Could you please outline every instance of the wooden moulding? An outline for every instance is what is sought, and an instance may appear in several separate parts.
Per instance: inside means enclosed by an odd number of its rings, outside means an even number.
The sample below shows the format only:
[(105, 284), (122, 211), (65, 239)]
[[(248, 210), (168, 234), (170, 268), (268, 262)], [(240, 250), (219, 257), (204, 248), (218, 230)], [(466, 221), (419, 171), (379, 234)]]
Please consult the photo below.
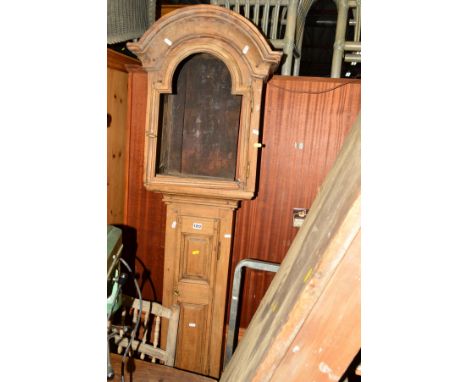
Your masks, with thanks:
[(360, 119), (359, 117), (348, 136), (335, 164), (329, 173), (305, 220), (251, 322), (244, 336), (222, 376), (220, 382), (249, 381), (338, 381), (350, 364), (360, 347)]
[[(148, 95), (145, 148), (145, 165), (144, 184), (148, 190), (161, 192), (235, 199), (249, 199), (254, 196), (258, 149), (258, 133), (260, 121), (261, 103), (264, 81), (274, 72), (281, 58), (281, 53), (273, 51), (256, 26), (239, 14), (216, 5), (195, 5), (176, 10), (158, 20), (141, 38), (138, 43), (128, 43), (128, 48), (138, 56), (148, 74)], [(190, 177), (180, 177), (156, 174), (157, 149), (160, 114), (160, 95), (164, 93), (173, 93), (172, 82), (175, 71), (184, 59), (198, 53), (207, 53), (222, 61), (228, 69), (232, 80), (232, 94), (242, 96), (236, 171), (235, 179), (231, 181)]]
[(111, 69), (117, 70), (123, 72), (128, 72), (127, 66), (141, 66), (141, 63), (136, 59), (115, 51), (111, 49), (107, 49), (107, 67)]

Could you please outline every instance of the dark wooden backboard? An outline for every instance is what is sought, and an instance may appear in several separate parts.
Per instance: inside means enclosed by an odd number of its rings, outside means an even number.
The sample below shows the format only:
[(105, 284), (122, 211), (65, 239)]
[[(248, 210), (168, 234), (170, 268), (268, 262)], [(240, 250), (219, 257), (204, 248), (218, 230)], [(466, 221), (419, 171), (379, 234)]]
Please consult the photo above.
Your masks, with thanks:
[(228, 69), (222, 61), (208, 54), (197, 54), (190, 57), (180, 64), (174, 77), (173, 94), (163, 94), (163, 119), (161, 125), (162, 134), (159, 169), (159, 173), (178, 176), (204, 176), (231, 180), (235, 179), (240, 112), (241, 108), (241, 96), (231, 94), (232, 80)]

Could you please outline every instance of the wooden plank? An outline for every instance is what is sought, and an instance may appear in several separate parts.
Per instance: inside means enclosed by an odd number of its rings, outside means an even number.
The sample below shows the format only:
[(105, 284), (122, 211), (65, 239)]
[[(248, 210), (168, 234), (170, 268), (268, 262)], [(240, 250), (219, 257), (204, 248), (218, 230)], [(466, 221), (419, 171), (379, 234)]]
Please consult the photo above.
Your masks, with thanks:
[[(313, 320), (316, 315), (320, 315), (320, 296), (326, 296), (327, 287), (339, 267), (356, 251), (352, 249), (353, 242), (360, 231), (360, 119), (358, 119), (348, 136), (337, 160), (327, 177), (302, 227), (291, 246), (286, 257), (246, 331), (245, 335), (222, 376), (221, 381), (270, 381), (284, 358), (290, 346), (301, 331), (305, 321), (310, 314)], [(334, 301), (336, 307), (347, 301)], [(350, 322), (351, 329), (357, 329), (354, 322)], [(357, 350), (350, 359), (344, 360), (349, 365)], [(295, 367), (301, 368), (300, 364)]]
[[(174, 368), (133, 359), (132, 359), (126, 363), (125, 372), (125, 380), (136, 382), (212, 382), (217, 380), (211, 378), (187, 372)], [(115, 374), (113, 381), (120, 381), (121, 377), (121, 364), (122, 356), (111, 353), (111, 361)]]
[(360, 348), (360, 338), (361, 334), (360, 323), (360, 231), (348, 249), (342, 261), (338, 266), (335, 273), (317, 302), (313, 312), (309, 314), (300, 331), (287, 350), (284, 357), (278, 365), (272, 377), (271, 382), (295, 381), (300, 382), (307, 380), (321, 382), (338, 381)]
[[(300, 77), (275, 76), (267, 83), (262, 140), (265, 146), (262, 150), (257, 197), (250, 201), (243, 201), (236, 214), (235, 233), (229, 285), (232, 286), (233, 271), (240, 260), (250, 258), (278, 263), (282, 262), (299, 229), (292, 226), (292, 210), (297, 207), (308, 208), (316, 197), (318, 190), (334, 162), (353, 123), (360, 109), (361, 84), (358, 80)], [(241, 303), (240, 327), (246, 328), (250, 322), (275, 274), (267, 272), (246, 270)], [(303, 143), (303, 149), (295, 148), (295, 143)]]

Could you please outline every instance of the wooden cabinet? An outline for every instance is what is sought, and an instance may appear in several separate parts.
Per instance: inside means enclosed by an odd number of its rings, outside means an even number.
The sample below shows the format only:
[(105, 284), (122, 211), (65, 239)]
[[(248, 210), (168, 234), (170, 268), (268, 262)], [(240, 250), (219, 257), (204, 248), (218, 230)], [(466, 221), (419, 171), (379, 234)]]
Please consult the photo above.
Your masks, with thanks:
[(180, 9), (159, 20), (146, 32), (138, 43), (132, 43), (127, 45), (141, 60), (148, 79), (148, 93), (145, 134), (144, 183), (147, 190), (164, 193), (163, 201), (167, 204), (164, 268), (163, 305), (180, 304), (181, 312), (176, 357), (176, 367), (215, 377), (220, 375), (223, 327), (232, 235), (233, 214), (240, 200), (251, 199), (255, 193), (260, 116), (264, 82), (279, 64), (281, 53), (273, 52), (256, 27), (237, 13), (212, 5), (199, 5)]
[(125, 194), (126, 190), (127, 175), (126, 170), (128, 166), (127, 151), (128, 143), (127, 141), (128, 135), (127, 123), (128, 73), (125, 65), (139, 65), (139, 61), (109, 49), (107, 51), (107, 205), (107, 224), (122, 224), (124, 219)]
[(165, 195), (163, 199), (167, 206), (164, 269), (164, 287), (163, 302), (168, 305), (179, 303), (181, 310), (176, 357), (176, 367), (207, 375), (218, 376), (220, 372), (221, 352), (227, 283), (231, 246), (233, 216), (239, 202), (230, 200), (202, 198), (172, 195)]

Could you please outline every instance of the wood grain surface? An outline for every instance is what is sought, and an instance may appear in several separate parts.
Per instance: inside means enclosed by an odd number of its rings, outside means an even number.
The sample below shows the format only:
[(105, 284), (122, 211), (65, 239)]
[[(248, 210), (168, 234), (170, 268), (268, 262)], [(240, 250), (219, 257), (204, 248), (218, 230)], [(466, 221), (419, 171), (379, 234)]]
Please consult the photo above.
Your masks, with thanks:
[[(241, 259), (250, 258), (281, 263), (298, 230), (292, 226), (292, 207), (310, 207), (325, 176), (330, 169), (360, 108), (360, 81), (355, 80), (301, 77), (274, 76), (267, 84), (265, 104), (263, 114), (263, 131), (261, 139), (265, 146), (262, 151), (257, 196), (254, 200), (241, 202), (241, 206), (236, 212), (236, 218), (229, 281), (230, 288), (235, 266)], [(136, 255), (137, 270), (143, 277), (143, 297), (162, 302), (164, 255), (164, 238), (166, 209), (161, 194), (146, 191), (143, 184), (144, 137), (147, 87), (146, 74), (136, 70), (129, 75), (129, 123), (131, 136), (129, 140), (129, 168), (126, 216), (124, 234), (124, 244), (131, 246), (129, 255)], [(257, 271), (246, 271), (242, 298), (240, 326), (246, 328), (273, 278), (273, 274)], [(302, 142), (304, 146), (302, 150), (294, 145)], [(226, 298), (230, 299), (230, 289)]]
[[(139, 382), (212, 382), (217, 381), (214, 379), (187, 372), (166, 366), (151, 363), (133, 359), (127, 362), (124, 371), (124, 376), (126, 381)], [(111, 353), (111, 363), (115, 373), (114, 377), (111, 381), (119, 382), (121, 375), (121, 364), (122, 356)]]
[[(262, 141), (265, 146), (262, 152), (257, 195), (254, 200), (242, 202), (236, 216), (233, 253), (231, 263), (232, 268), (229, 285), (232, 285), (233, 269), (240, 260), (250, 258), (277, 263), (281, 263), (298, 230), (292, 226), (292, 211), (295, 207), (309, 208), (313, 201), (326, 175), (333, 164), (360, 109), (360, 81), (354, 80), (302, 77), (275, 76), (268, 82), (264, 110), (263, 137)], [(240, 327), (247, 327), (274, 275), (267, 272), (246, 270), (242, 297)], [(296, 148), (302, 143), (304, 149)]]
[[(360, 287), (360, 210), (361, 206), (360, 137), (360, 120), (359, 118), (347, 138), (346, 142), (312, 206), (310, 212), (292, 244), (280, 268), (247, 329), (244, 337), (222, 375), (221, 382), (247, 381), (251, 382), (284, 381), (338, 381), (360, 348)], [(343, 334), (351, 333), (352, 340)], [(310, 376), (309, 371), (317, 372)]]
[(127, 107), (127, 73), (112, 69), (107, 68), (107, 115), (108, 119), (107, 132), (107, 224), (119, 224), (123, 223), (125, 190), (125, 180), (126, 160), (125, 162), (126, 135)]
[(360, 231), (351, 244), (345, 257), (317, 302), (314, 310), (315, 314), (309, 314), (299, 333), (289, 346), (274, 373), (271, 382), (295, 381), (300, 382), (305, 381), (328, 382), (333, 379), (338, 380), (348, 367), (361, 345), (360, 282), (360, 253)]
[(208, 54), (197, 54), (186, 59), (174, 76), (173, 94), (169, 95), (163, 94), (164, 103), (161, 134), (162, 138), (159, 160), (158, 173), (181, 176), (206, 176), (231, 180), (235, 179), (239, 125), (242, 96), (231, 94), (231, 77), (229, 71), (222, 61)]
[(136, 65), (140, 62), (110, 49), (107, 49), (107, 224), (122, 224), (124, 219), (125, 194), (126, 190), (127, 150), (127, 133), (128, 75), (125, 65), (130, 64)]
[(111, 49), (107, 49), (107, 67), (111, 69), (116, 70), (123, 72), (127, 72), (126, 65), (140, 65), (140, 61), (136, 59), (115, 51)]
[[(162, 200), (162, 194), (147, 191), (143, 186), (144, 160), (144, 134), (146, 111), (147, 74), (135, 66), (129, 70), (129, 107), (128, 112), (129, 118), (128, 123), (130, 128), (129, 137), (128, 183), (125, 219), (123, 229), (124, 256), (139, 276), (139, 283), (142, 290), (143, 298), (153, 301), (162, 302), (163, 285), (164, 247), (164, 241), (166, 214), (166, 207)], [(126, 291), (130, 294), (136, 294)]]

